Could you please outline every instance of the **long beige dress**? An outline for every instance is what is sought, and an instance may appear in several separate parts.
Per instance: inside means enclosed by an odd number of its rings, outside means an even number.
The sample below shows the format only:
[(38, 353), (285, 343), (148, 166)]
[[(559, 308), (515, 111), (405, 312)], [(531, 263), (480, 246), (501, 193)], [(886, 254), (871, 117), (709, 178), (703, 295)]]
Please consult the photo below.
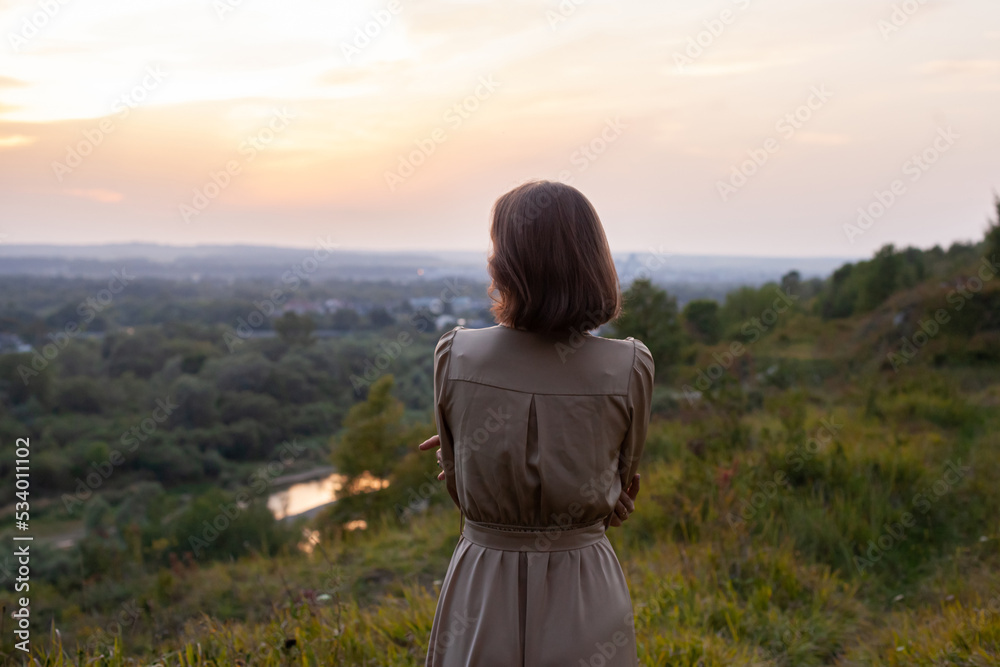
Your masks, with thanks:
[(648, 426), (654, 366), (650, 352), (641, 341), (608, 339), (587, 334), (558, 338), (501, 326), (482, 329), (456, 328), (442, 336), (435, 350), (434, 382), (435, 412), (449, 492), (464, 516), (464, 526), (443, 581), (428, 647), (427, 667), (576, 667), (580, 665), (634, 667), (638, 664), (631, 601), (623, 573), (605, 531), (622, 489), (637, 470)]

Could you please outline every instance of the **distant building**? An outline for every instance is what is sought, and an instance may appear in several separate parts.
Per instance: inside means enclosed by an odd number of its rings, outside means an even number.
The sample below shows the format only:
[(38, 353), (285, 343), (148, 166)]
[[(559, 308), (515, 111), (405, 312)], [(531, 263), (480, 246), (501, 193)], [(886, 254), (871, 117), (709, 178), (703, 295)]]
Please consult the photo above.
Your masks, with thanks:
[(409, 299), (409, 305), (416, 311), (427, 309), (434, 314), (441, 314), (444, 310), (444, 304), (440, 298), (432, 297), (417, 297)]
[(300, 299), (294, 299), (283, 305), (282, 313), (294, 312), (298, 315), (313, 314), (318, 314), (323, 312), (323, 307), (318, 303)]
[(452, 328), (458, 323), (455, 317), (451, 315), (440, 315), (435, 320), (435, 328), (439, 331)]
[(0, 354), (28, 353), (32, 351), (32, 346), (24, 342), (20, 337), (15, 334), (4, 333), (0, 333)]
[(336, 312), (347, 307), (346, 303), (339, 299), (331, 298), (324, 301), (324, 307), (327, 313), (331, 314)]
[(473, 306), (473, 299), (470, 297), (457, 297), (451, 301), (453, 312), (459, 313), (470, 310)]

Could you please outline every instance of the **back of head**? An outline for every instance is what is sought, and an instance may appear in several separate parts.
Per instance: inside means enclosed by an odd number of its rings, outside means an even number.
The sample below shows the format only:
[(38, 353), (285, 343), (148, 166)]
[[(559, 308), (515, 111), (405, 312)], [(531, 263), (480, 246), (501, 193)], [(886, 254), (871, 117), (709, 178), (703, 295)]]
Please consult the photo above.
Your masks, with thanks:
[(491, 249), (488, 266), (491, 278), (490, 295), (494, 302), (492, 310), (499, 323), (532, 331), (561, 334), (589, 330), (615, 319), (621, 313), (621, 294), (616, 271), (602, 224), (593, 206), (576, 188), (558, 182), (534, 181), (519, 186), (501, 196), (494, 204), (491, 225)]

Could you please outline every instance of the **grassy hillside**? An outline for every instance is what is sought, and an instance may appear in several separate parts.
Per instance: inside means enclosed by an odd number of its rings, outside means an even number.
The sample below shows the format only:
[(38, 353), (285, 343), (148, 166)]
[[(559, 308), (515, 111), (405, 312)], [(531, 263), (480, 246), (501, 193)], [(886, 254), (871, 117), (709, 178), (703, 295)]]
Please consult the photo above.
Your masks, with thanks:
[[(637, 512), (610, 535), (633, 593), (641, 664), (678, 666), (767, 665), (1000, 665), (1000, 306), (1000, 278), (978, 273), (989, 243), (941, 253), (881, 255), (844, 273), (772, 318), (773, 290), (794, 290), (794, 282), (752, 290), (718, 307), (719, 322), (682, 317), (658, 323), (670, 361), (658, 364), (654, 420), (647, 440)], [(393, 467), (390, 488), (344, 500), (310, 525), (316, 532), (308, 547), (229, 559), (173, 558), (168, 568), (142, 568), (121, 555), (120, 574), (95, 576), (69, 592), (49, 582), (32, 591), (35, 658), (42, 665), (422, 665), (438, 589), (457, 537), (458, 515), (440, 486), (426, 481), (434, 456), (411, 454)], [(21, 662), (7, 631), (2, 647), (10, 662)], [(368, 530), (347, 531), (345, 522), (366, 518)], [(893, 289), (882, 293), (870, 283), (889, 280)], [(401, 425), (393, 436), (417, 437)]]

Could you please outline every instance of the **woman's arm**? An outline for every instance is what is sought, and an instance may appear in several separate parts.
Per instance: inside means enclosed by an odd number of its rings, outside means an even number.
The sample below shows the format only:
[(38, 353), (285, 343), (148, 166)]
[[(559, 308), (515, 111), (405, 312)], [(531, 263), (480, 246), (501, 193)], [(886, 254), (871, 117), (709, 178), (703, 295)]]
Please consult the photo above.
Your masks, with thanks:
[(638, 467), (644, 448), (650, 415), (652, 387), (655, 369), (651, 353), (641, 341), (629, 338), (633, 342), (634, 352), (627, 398), (631, 422), (620, 446), (618, 465), (622, 491), (614, 509), (606, 519), (605, 526), (619, 526), (634, 509), (634, 501), (639, 491), (639, 480)]
[(655, 369), (651, 353), (641, 341), (633, 339), (634, 355), (628, 392), (628, 405), (631, 418), (631, 422), (620, 447), (618, 467), (622, 489), (628, 488), (637, 474), (639, 462), (643, 453), (650, 418), (652, 391)]
[(438, 430), (439, 448), (438, 458), (449, 494), (457, 506), (461, 508), (458, 496), (455, 472), (454, 444), (450, 428), (447, 422), (448, 384), (452, 342), (460, 327), (456, 327), (442, 336), (436, 346), (434, 356), (433, 385), (435, 422)]

